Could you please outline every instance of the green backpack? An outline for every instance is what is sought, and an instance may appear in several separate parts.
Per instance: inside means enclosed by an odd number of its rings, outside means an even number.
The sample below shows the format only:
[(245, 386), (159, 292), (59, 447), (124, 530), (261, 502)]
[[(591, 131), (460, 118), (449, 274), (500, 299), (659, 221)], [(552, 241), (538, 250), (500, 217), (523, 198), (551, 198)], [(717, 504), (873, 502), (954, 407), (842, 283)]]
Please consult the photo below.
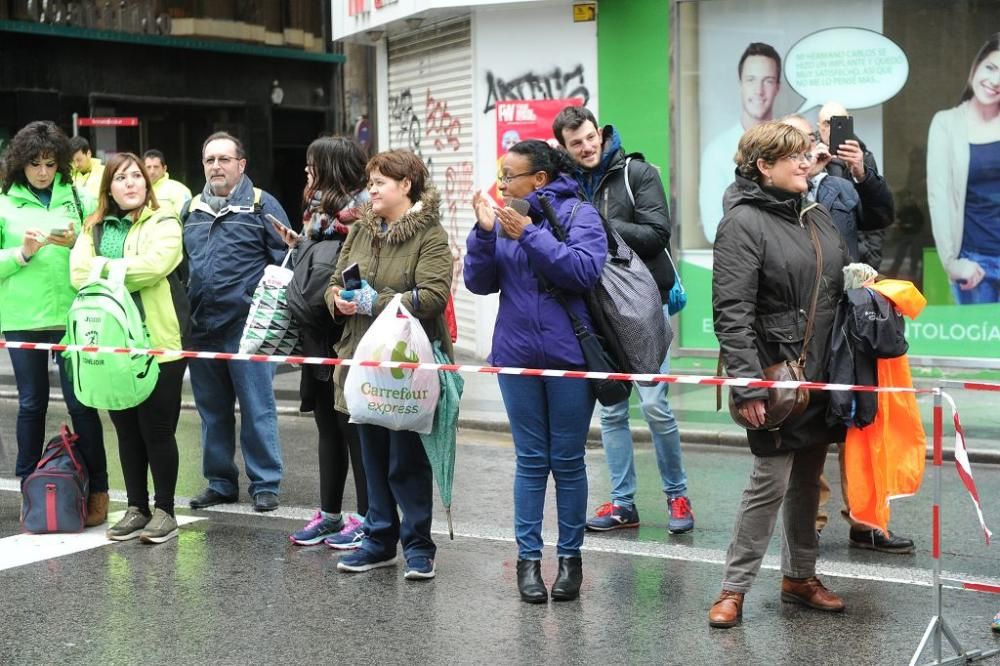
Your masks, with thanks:
[[(64, 344), (75, 345), (149, 349), (150, 343), (140, 303), (133, 297), (124, 286), (125, 268), (123, 262), (106, 263), (97, 258), (86, 283), (82, 286), (71, 305), (68, 315)], [(118, 410), (128, 409), (145, 402), (157, 384), (159, 369), (154, 357), (141, 354), (101, 354), (90, 352), (66, 351), (62, 354), (68, 361), (76, 397), (83, 404), (97, 409)], [(104, 265), (108, 265), (108, 278), (101, 278)]]

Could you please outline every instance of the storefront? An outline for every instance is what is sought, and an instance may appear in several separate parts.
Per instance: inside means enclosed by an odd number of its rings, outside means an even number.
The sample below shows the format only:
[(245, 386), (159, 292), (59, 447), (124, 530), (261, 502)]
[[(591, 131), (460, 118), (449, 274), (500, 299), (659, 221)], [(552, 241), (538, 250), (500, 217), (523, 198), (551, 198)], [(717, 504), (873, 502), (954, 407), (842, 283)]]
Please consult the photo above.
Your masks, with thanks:
[(784, 0), (678, 0), (673, 11), (673, 122), (677, 141), (673, 157), (673, 194), (676, 199), (684, 283), (691, 298), (681, 317), (680, 346), (686, 350), (715, 350), (711, 305), (712, 240), (722, 215), (722, 193), (733, 178), (733, 155), (743, 130), (766, 120), (799, 113), (815, 126), (821, 105), (839, 101), (852, 117), (854, 134), (872, 151), (895, 199), (895, 222), (884, 234), (880, 273), (912, 281), (927, 295), (929, 306), (907, 329), (912, 355), (935, 363), (1000, 368), (1000, 128), (995, 118), (1000, 107), (1000, 53), (996, 33), (1000, 26), (1000, 7), (994, 2), (962, 0), (944, 4), (933, 0), (843, 0), (835, 4)]
[[(498, 135), (497, 104), (523, 102), (531, 114), (547, 106), (585, 102), (596, 111), (597, 58), (595, 21), (575, 21), (571, 0), (532, 0), (528, 2), (469, 1), (465, 3), (401, 0), (395, 3), (361, 2), (343, 7), (341, 16), (334, 15), (334, 38), (376, 44), (376, 132), (378, 149), (407, 148), (421, 156), (442, 199), (441, 220), (449, 235), (455, 261), (453, 291), (459, 334), (457, 348), (481, 359), (489, 353), (498, 303), (497, 296), (475, 296), (465, 289), (462, 275), (465, 241), (475, 222), (470, 200), (476, 190), (494, 191), (498, 157), (504, 149)], [(531, 130), (518, 138), (551, 138), (551, 118), (547, 126), (537, 118)]]

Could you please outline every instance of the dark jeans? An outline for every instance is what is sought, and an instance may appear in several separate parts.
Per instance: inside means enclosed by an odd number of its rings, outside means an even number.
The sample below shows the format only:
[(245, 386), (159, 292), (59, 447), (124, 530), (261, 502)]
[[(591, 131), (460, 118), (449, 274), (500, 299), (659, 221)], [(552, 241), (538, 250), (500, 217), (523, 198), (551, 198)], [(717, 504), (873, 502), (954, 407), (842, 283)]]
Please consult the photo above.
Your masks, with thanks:
[(180, 413), (182, 384), (187, 361), (181, 359), (160, 364), (157, 383), (152, 393), (142, 404), (130, 409), (108, 412), (118, 435), (118, 447), (129, 504), (147, 512), (149, 499), (146, 475), (151, 472), (155, 491), (154, 505), (173, 516), (179, 458), (175, 435)]
[[(321, 510), (330, 513), (341, 513), (348, 468), (352, 469), (357, 499), (357, 513), (366, 516), (368, 508), (367, 486), (357, 426), (348, 422), (350, 417), (334, 410), (334, 381), (320, 381), (310, 376), (306, 380), (311, 382), (315, 397), (315, 405), (313, 413), (319, 436), (318, 442)], [(308, 366), (304, 371), (309, 372)]]
[[(50, 394), (49, 375), (49, 353), (35, 350), (9, 349), (18, 392), (18, 411), (16, 421), (16, 433), (18, 448), (15, 473), (22, 480), (34, 470), (41, 457), (46, 438), (45, 427)], [(56, 357), (62, 390), (74, 431), (79, 437), (76, 449), (83, 459), (89, 474), (89, 488), (92, 493), (108, 491), (107, 462), (103, 438), (103, 428), (97, 410), (83, 405), (76, 398), (62, 355), (57, 352)], [(7, 341), (57, 343), (63, 338), (63, 331), (8, 331), (4, 334)]]
[(418, 556), (434, 557), (437, 549), (431, 537), (433, 498), (433, 480), (431, 467), (418, 434), (410, 431), (391, 431), (383, 427), (359, 423), (358, 428), (368, 486), (368, 509), (365, 522), (366, 537), (361, 547), (379, 559), (395, 557), (397, 542), (401, 542), (405, 557), (409, 559)]

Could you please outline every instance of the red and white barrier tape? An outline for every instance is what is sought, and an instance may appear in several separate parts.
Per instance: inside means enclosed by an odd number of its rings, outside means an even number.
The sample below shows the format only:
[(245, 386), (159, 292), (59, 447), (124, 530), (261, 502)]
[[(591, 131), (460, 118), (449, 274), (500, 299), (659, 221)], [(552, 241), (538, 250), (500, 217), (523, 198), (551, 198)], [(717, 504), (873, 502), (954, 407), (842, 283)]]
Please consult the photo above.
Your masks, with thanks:
[(951, 409), (955, 433), (954, 456), (957, 472), (975, 507), (980, 524), (985, 536), (986, 543), (989, 545), (992, 534), (986, 525), (979, 498), (977, 487), (974, 480), (966, 446), (963, 427), (960, 421), (957, 407), (951, 396), (942, 390), (941, 395), (948, 403)]
[(298, 365), (338, 365), (472, 373), (501, 374), (589, 379), (606, 379), (630, 381), (756, 388), (781, 388), (785, 389), (804, 388), (811, 390), (836, 391), (891, 392), (922, 394), (932, 393), (934, 389), (927, 388), (872, 386), (813, 382), (775, 381), (758, 379), (689, 375), (674, 375), (596, 372), (471, 365), (358, 360), (318, 357), (248, 354), (219, 352), (105, 347), (100, 346), (0, 341), (0, 348), (51, 351), (67, 351), (106, 354), (121, 354), (217, 360), (239, 360)]

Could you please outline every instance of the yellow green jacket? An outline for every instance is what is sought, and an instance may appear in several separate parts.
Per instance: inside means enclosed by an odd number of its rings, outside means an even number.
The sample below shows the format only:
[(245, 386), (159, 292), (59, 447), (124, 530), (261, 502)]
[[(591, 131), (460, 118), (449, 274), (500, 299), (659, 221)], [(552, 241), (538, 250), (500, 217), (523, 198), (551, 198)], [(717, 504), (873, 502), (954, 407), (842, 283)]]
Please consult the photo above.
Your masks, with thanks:
[[(153, 349), (182, 349), (182, 333), (189, 317), (186, 294), (180, 281), (170, 276), (181, 263), (183, 256), (181, 221), (171, 207), (164, 206), (155, 211), (147, 207), (140, 214), (138, 220), (131, 225), (126, 237), (122, 259), (99, 259), (95, 251), (93, 229), (81, 234), (70, 255), (70, 280), (77, 290), (86, 283), (95, 261), (125, 262), (125, 286), (131, 292), (138, 292)], [(177, 357), (156, 357), (160, 363), (178, 360)]]
[(185, 203), (192, 198), (192, 192), (183, 184), (170, 178), (169, 172), (166, 172), (162, 178), (153, 184), (153, 190), (158, 201), (161, 205), (166, 204), (171, 206), (175, 212), (180, 213)]
[(78, 235), (82, 227), (81, 221), (94, 209), (88, 197), (75, 198), (71, 187), (57, 173), (52, 188), (52, 198), (48, 207), (44, 206), (30, 189), (20, 184), (13, 184), (6, 195), (0, 195), (0, 332), (27, 330), (61, 329), (65, 327), (67, 314), (76, 292), (69, 279), (69, 248), (46, 243), (26, 264), (16, 259), (26, 231), (33, 228), (47, 233), (56, 228), (66, 229), (72, 226)]
[(99, 198), (101, 181), (105, 168), (104, 164), (98, 158), (91, 158), (91, 168), (89, 172), (83, 173), (73, 170), (72, 176), (73, 184), (81, 193), (86, 193), (87, 196), (92, 197), (95, 201)]

